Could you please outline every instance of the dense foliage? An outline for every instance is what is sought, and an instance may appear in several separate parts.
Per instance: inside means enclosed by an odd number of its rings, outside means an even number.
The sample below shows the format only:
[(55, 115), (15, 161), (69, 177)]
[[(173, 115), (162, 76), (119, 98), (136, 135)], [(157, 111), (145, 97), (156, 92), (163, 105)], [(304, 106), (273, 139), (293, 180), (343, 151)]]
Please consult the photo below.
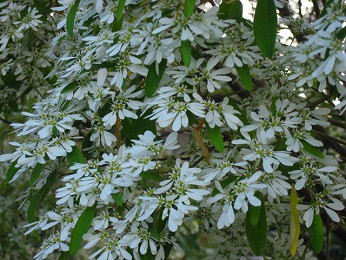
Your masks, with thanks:
[[(14, 127), (15, 135), (6, 138), (14, 148), (0, 156), (7, 169), (1, 189), (16, 184), (27, 215), (26, 234), (42, 230), (45, 238), (34, 258), (42, 259), (58, 252), (62, 260), (75, 255), (82, 246), (92, 259), (166, 259), (173, 250), (183, 249), (187, 255), (197, 248), (202, 257), (213, 259), (237, 259), (243, 256), (258, 255), (276, 259), (313, 259), (318, 255), (341, 257), (330, 250), (330, 237), (337, 239), (345, 234), (345, 202), (346, 196), (345, 164), (346, 56), (346, 6), (343, 0), (313, 1), (313, 10), (306, 16), (289, 9), (296, 1), (256, 0), (253, 19), (246, 19), (241, 1), (218, 1), (90, 0), (24, 1), (0, 1), (0, 53), (1, 121)], [(278, 33), (287, 28), (292, 35), (283, 39)]]

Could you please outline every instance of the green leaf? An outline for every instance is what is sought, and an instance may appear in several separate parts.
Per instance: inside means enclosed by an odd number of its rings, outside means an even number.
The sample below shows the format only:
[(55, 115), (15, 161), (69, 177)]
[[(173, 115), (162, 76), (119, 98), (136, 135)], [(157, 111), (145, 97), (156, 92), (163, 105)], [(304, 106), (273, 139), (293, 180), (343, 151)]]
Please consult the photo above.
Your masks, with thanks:
[(83, 241), (83, 236), (89, 229), (91, 225), (93, 219), (96, 212), (96, 208), (97, 204), (96, 202), (92, 207), (87, 207), (81, 215), (71, 233), (71, 240), (69, 246), (69, 253), (73, 256), (75, 256)]
[(31, 175), (30, 180), (29, 182), (30, 186), (34, 185), (34, 184), (37, 180), (39, 176), (43, 170), (45, 165), (43, 164), (38, 163), (34, 168)]
[(66, 29), (69, 36), (73, 36), (73, 32), (75, 20), (76, 14), (77, 13), (80, 1), (81, 0), (76, 0), (72, 6), (67, 16), (66, 25)]
[(196, 0), (185, 0), (185, 3), (183, 12), (185, 17), (188, 18), (194, 13), (195, 9)]
[[(250, 218), (250, 222), (252, 226), (256, 226), (258, 224), (261, 212), (262, 206), (255, 207), (249, 203), (248, 213)], [(258, 195), (255, 197), (258, 197), (259, 194), (255, 194)], [(262, 203), (263, 205), (263, 200)]]
[(346, 27), (341, 28), (335, 35), (336, 37), (337, 38), (341, 40), (344, 40), (346, 36)]
[(184, 40), (186, 41), (181, 41), (181, 45), (180, 50), (184, 64), (187, 67), (191, 66), (190, 65), (191, 59), (191, 50), (192, 50), (191, 46), (191, 42), (188, 40)]
[(113, 194), (112, 197), (117, 205), (121, 207), (123, 204), (123, 197), (122, 193), (118, 192), (120, 193)]
[(156, 73), (156, 62), (152, 63), (149, 68), (147, 76), (146, 81), (144, 88), (145, 88), (145, 93), (147, 97), (152, 97), (159, 85), (160, 80), (161, 80), (167, 64), (167, 60), (163, 59), (159, 65), (159, 74)]
[(328, 0), (323, 7), (322, 11), (321, 12), (319, 17), (317, 18), (320, 18), (326, 15), (327, 14), (327, 10), (330, 6), (331, 8), (332, 3), (333, 5), (335, 1), (333, 0)]
[(34, 220), (34, 215), (38, 207), (41, 202), (46, 196), (50, 190), (51, 190), (55, 183), (55, 179), (56, 171), (53, 171), (48, 177), (46, 182), (44, 186), (33, 196), (29, 206), (28, 208), (27, 215), (28, 221), (31, 222)]
[(126, 0), (119, 0), (119, 2), (117, 8), (116, 18), (119, 20), (122, 19), (123, 15), (123, 13), (125, 6)]
[(139, 175), (143, 178), (141, 179), (147, 180), (162, 181), (163, 179), (158, 173), (152, 170), (148, 170), (148, 171), (143, 172)]
[(236, 68), (239, 78), (243, 84), (245, 88), (249, 91), (252, 91), (253, 89), (252, 79), (249, 67), (245, 64), (244, 63), (242, 67), (237, 67), (236, 65)]
[(234, 19), (238, 21), (238, 22), (241, 21), (242, 18), (243, 6), (241, 2), (242, 1), (236, 0), (229, 3), (223, 1), (219, 8), (218, 16), (222, 19), (224, 20), (227, 19)]
[(217, 126), (216, 126), (213, 128), (212, 128), (207, 124), (206, 123), (207, 131), (207, 135), (208, 137), (212, 142), (215, 147), (219, 152), (223, 152), (224, 150), (224, 143), (222, 134), (220, 128)]
[(119, 31), (121, 29), (123, 20), (123, 14), (125, 7), (126, 0), (119, 0), (117, 7), (116, 18), (116, 22), (114, 24), (113, 31)]
[(321, 252), (323, 245), (324, 238), (324, 234), (323, 223), (320, 215), (318, 215), (314, 214), (313, 221), (310, 227), (309, 226), (310, 240), (314, 253), (316, 254), (320, 252)]
[(85, 163), (85, 160), (82, 152), (77, 146), (73, 146), (71, 152), (67, 154), (67, 159), (69, 163), (70, 167), (71, 166), (75, 163)]
[(75, 90), (78, 86), (78, 83), (75, 81), (74, 81), (70, 83), (64, 87), (61, 91), (62, 95), (64, 93), (68, 93), (67, 92)]
[(290, 250), (291, 256), (295, 255), (297, 250), (300, 232), (299, 213), (296, 207), (298, 204), (298, 197), (294, 185), (292, 185), (292, 187), (290, 197)]
[(322, 159), (324, 158), (324, 154), (316, 147), (313, 146), (304, 140), (300, 140), (303, 145), (303, 149), (307, 152), (317, 157)]
[(252, 251), (255, 255), (262, 255), (264, 250), (267, 237), (267, 226), (266, 211), (264, 203), (262, 202), (260, 213), (258, 221), (256, 225), (252, 225), (251, 220), (251, 213), (248, 211), (246, 215), (246, 234), (250, 247)]
[(278, 100), (278, 97), (276, 96), (272, 98), (271, 109), (271, 111), (274, 117), (275, 116), (277, 115), (276, 101)]
[(72, 259), (71, 254), (70, 256), (69, 252), (65, 251), (67, 252), (62, 252), (59, 257), (58, 260), (67, 260)]
[(275, 5), (274, 0), (258, 0), (255, 12), (253, 28), (255, 40), (260, 50), (265, 57), (271, 58), (274, 53), (275, 44), (277, 31), (277, 18), (276, 9)]
[(13, 178), (15, 174), (19, 171), (20, 168), (16, 168), (17, 160), (13, 162), (10, 166), (6, 174), (6, 178), (4, 182), (4, 184), (8, 184)]
[(145, 114), (141, 115), (139, 111), (137, 114), (139, 118), (135, 119), (125, 118), (122, 122), (121, 136), (125, 139), (125, 143), (128, 145), (132, 145), (131, 140), (136, 139), (138, 139), (138, 134), (142, 134), (146, 131), (150, 131), (156, 135), (156, 124), (154, 120), (151, 120), (147, 118), (145, 118), (146, 116), (151, 114), (152, 113), (152, 109), (148, 109)]

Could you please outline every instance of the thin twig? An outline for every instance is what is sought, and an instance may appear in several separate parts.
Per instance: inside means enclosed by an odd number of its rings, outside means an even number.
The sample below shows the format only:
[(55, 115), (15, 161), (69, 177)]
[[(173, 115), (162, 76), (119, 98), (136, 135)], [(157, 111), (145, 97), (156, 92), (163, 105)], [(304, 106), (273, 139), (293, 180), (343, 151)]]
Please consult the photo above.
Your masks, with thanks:
[(13, 123), (1, 117), (0, 118), (0, 119), (3, 123), (11, 125), (9, 124), (11, 124)]
[(318, 17), (320, 16), (320, 10), (318, 4), (319, 3), (315, 0), (312, 0), (313, 4), (313, 8), (315, 12), (317, 18)]

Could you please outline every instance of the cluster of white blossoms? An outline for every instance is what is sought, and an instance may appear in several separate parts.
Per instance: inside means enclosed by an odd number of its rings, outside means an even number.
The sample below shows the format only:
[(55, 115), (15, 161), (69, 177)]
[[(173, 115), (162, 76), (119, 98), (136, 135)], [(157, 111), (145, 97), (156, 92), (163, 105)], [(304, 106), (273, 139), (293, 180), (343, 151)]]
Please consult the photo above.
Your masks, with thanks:
[[(346, 191), (341, 147), (338, 154), (329, 154), (328, 128), (346, 108), (345, 3), (332, 0), (323, 17), (309, 25), (305, 41), (289, 47), (276, 41), (276, 53), (273, 59), (265, 58), (256, 44), (251, 22), (247, 20), (225, 19), (217, 6), (208, 7), (197, 1), (84, 0), (59, 0), (57, 6), (52, 8), (51, 15), (57, 22), (58, 32), (50, 42), (49, 57), (56, 63), (47, 76), (55, 85), (30, 112), (23, 112), (26, 122), (12, 124), (18, 136), (27, 136), (26, 143), (11, 142), (16, 151), (0, 156), (0, 162), (11, 161), (13, 180), (29, 173), (32, 185), (26, 195), (30, 202), (28, 232), (51, 229), (51, 234), (43, 243), (35, 258), (43, 259), (55, 251), (73, 255), (84, 240), (84, 247), (93, 259), (165, 259), (173, 247), (179, 247), (175, 235), (179, 228), (195, 220), (202, 230), (215, 238), (211, 259), (232, 259), (252, 254), (244, 244), (249, 231), (244, 222), (259, 208), (261, 213), (255, 222), (261, 221), (270, 227), (266, 248), (276, 245), (260, 254), (275, 257), (289, 254), (289, 215), (292, 193), (298, 194), (298, 221), (310, 228), (316, 216), (323, 216), (324, 221), (340, 222)], [(9, 55), (6, 51), (11, 42), (22, 38), (27, 29), (35, 30), (42, 24), (35, 8), (25, 9), (12, 1), (1, 2), (0, 21), (10, 24), (1, 38), (0, 57)], [(35, 210), (52, 187), (57, 206), (35, 218)], [(294, 251), (297, 259), (313, 256), (302, 237)], [(335, 108), (331, 100), (341, 101)], [(337, 136), (331, 140), (338, 146)]]
[(18, 111), (21, 107), (25, 107), (25, 101), (30, 97), (35, 97), (43, 94), (49, 88), (49, 84), (45, 77), (52, 68), (52, 58), (48, 54), (50, 42), (54, 35), (56, 30), (52, 18), (46, 10), (50, 8), (46, 5), (48, 1), (42, 1), (40, 11), (34, 4), (35, 1), (29, 1), (25, 0), (15, 1), (7, 0), (9, 1), (1, 1), (0, 6), (0, 86), (1, 90), (0, 97), (0, 112), (5, 113), (5, 117), (13, 111)]

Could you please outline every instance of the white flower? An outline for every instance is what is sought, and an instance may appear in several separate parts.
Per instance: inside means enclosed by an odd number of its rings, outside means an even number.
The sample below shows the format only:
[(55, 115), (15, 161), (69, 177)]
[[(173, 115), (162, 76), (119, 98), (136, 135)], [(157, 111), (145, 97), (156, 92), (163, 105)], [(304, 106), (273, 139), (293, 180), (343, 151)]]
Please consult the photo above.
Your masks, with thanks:
[(117, 120), (117, 117), (122, 120), (127, 117), (137, 119), (138, 117), (132, 110), (138, 110), (142, 105), (143, 104), (139, 101), (133, 99), (140, 97), (143, 93), (142, 91), (133, 92), (136, 90), (136, 86), (133, 86), (127, 90), (123, 93), (119, 93), (111, 99), (113, 100), (111, 108), (111, 112), (110, 112), (103, 117), (102, 120), (103, 121), (105, 126), (114, 126)]
[(236, 145), (244, 144), (249, 145), (250, 149), (244, 147), (241, 151), (243, 155), (243, 159), (247, 161), (254, 161), (260, 159), (262, 160), (263, 169), (268, 173), (272, 173), (274, 165), (279, 165), (280, 163), (287, 166), (292, 166), (298, 159), (294, 157), (290, 156), (289, 152), (283, 151), (276, 151), (271, 147), (267, 144), (267, 140), (262, 138), (258, 134), (257, 139), (250, 139), (252, 138), (246, 134), (246, 140), (243, 139), (239, 140), (233, 140), (232, 143)]
[(175, 131), (179, 131), (183, 127), (187, 127), (189, 122), (187, 114), (188, 110), (197, 116), (204, 118), (204, 105), (196, 102), (188, 102), (190, 103), (179, 101), (175, 101), (169, 98), (167, 99), (163, 99), (159, 98), (161, 99), (156, 99), (149, 103), (151, 106), (155, 105), (159, 106), (154, 109), (152, 113), (148, 116), (152, 120), (156, 119), (160, 127), (166, 127), (172, 124), (172, 129)]
[(192, 60), (189, 68), (182, 66), (178, 66), (176, 71), (168, 71), (167, 74), (171, 75), (175, 79), (175, 83), (179, 83), (186, 82), (189, 84), (194, 86), (199, 85), (205, 87), (211, 94), (216, 89), (220, 89), (221, 87), (220, 82), (228, 82), (233, 79), (229, 76), (230, 72), (230, 68), (222, 68), (215, 70), (213, 70), (219, 61), (216, 59), (209, 59), (205, 67), (201, 65), (203, 64), (205, 59), (201, 58), (196, 61)]
[(184, 162), (181, 166), (181, 159), (177, 158), (175, 166), (169, 174), (171, 176), (165, 180), (160, 182), (161, 187), (155, 190), (154, 194), (159, 194), (166, 193), (169, 189), (173, 190), (173, 193), (198, 201), (202, 200), (203, 196), (209, 194), (209, 191), (204, 189), (197, 189), (189, 186), (203, 186), (207, 184), (205, 181), (199, 180), (198, 176), (201, 171), (199, 168), (189, 168), (188, 162)]

